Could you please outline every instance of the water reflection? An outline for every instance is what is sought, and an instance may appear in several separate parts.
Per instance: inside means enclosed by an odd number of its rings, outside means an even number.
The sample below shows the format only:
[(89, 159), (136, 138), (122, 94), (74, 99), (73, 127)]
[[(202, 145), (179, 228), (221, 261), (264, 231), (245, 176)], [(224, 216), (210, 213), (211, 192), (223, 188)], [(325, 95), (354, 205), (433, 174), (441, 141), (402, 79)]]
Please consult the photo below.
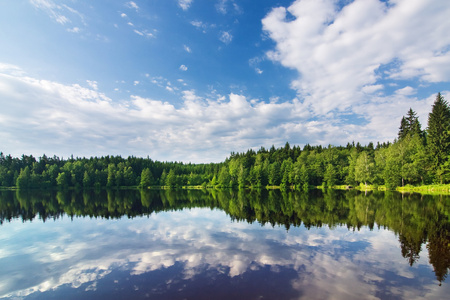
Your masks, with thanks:
[(33, 299), (70, 298), (96, 299), (101, 295), (108, 298), (193, 299), (255, 299), (261, 296), (270, 299), (314, 299), (411, 298), (443, 299), (450, 291), (449, 285), (445, 281), (450, 263), (449, 198), (442, 197), (380, 193), (337, 192), (285, 193), (278, 191), (132, 191), (115, 190), (111, 191), (47, 192), (0, 192), (0, 297), (21, 297)]

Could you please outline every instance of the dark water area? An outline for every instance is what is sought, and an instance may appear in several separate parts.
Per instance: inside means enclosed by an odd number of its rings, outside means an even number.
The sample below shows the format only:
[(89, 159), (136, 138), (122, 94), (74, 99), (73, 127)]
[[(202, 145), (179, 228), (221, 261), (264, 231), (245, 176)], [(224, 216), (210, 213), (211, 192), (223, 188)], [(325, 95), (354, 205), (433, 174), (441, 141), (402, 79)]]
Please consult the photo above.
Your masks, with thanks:
[(308, 193), (275, 191), (161, 190), (103, 190), (99, 191), (0, 191), (0, 299), (448, 299), (450, 288), (448, 273), (450, 265), (450, 196), (428, 196), (391, 192), (325, 191), (315, 190)]

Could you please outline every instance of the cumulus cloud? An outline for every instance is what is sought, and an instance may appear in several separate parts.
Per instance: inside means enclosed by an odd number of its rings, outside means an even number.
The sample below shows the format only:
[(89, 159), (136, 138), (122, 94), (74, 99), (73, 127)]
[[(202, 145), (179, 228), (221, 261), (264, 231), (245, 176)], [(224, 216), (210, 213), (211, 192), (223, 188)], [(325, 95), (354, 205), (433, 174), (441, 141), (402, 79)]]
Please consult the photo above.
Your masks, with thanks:
[(87, 80), (88, 85), (95, 90), (98, 90), (98, 83), (95, 81), (93, 81)]
[(396, 94), (401, 95), (409, 96), (410, 95), (416, 94), (417, 90), (409, 86), (406, 87), (402, 88), (395, 91)]
[[(164, 101), (133, 95), (129, 99), (113, 100), (99, 91), (97, 81), (88, 81), (89, 89), (76, 84), (70, 85), (29, 77), (16, 66), (0, 64), (0, 121), (3, 152), (17, 156), (24, 154), (70, 156), (96, 156), (116, 154), (142, 156), (150, 155), (153, 159), (200, 162), (222, 161), (232, 151), (245, 151), (250, 148), (258, 149), (262, 145), (267, 147), (271, 145), (282, 146), (287, 140), (293, 144), (300, 144), (303, 140), (313, 144), (340, 144), (344, 141), (358, 140), (362, 142), (378, 135), (391, 139), (389, 127), (398, 128), (400, 118), (393, 118), (393, 111), (402, 111), (401, 107), (413, 107), (424, 121), (436, 95), (423, 99), (413, 99), (399, 93), (389, 98), (375, 96), (370, 104), (354, 107), (354, 113), (360, 115), (372, 110), (368, 124), (360, 125), (344, 124), (340, 121), (316, 118), (312, 119), (312, 114), (298, 98), (287, 102), (266, 102), (239, 94), (200, 96), (190, 89), (179, 92), (168, 80), (161, 77), (153, 77), (148, 79), (162, 88), (181, 94), (180, 102), (175, 105)], [(449, 98), (450, 94), (445, 91), (444, 97)]]
[(188, 10), (191, 5), (193, 1), (194, 0), (178, 0), (178, 3), (179, 7), (183, 9), (184, 10)]
[(130, 8), (135, 9), (137, 12), (139, 9), (139, 8), (137, 4), (135, 2), (131, 1), (129, 2), (127, 2), (126, 5)]
[(219, 38), (223, 43), (228, 44), (232, 41), (233, 37), (230, 33), (231, 32), (226, 31), (222, 31)]
[[(251, 101), (242, 95), (230, 94), (227, 101), (218, 101), (197, 96), (193, 91), (183, 92), (185, 102), (176, 107), (168, 102), (135, 96), (117, 103), (98, 90), (96, 81), (89, 81), (90, 89), (75, 85), (66, 85), (46, 80), (41, 80), (15, 73), (15, 67), (3, 68), (14, 71), (0, 74), (0, 104), (3, 108), (0, 113), (0, 122), (2, 128), (3, 152), (19, 156), (24, 153), (32, 153), (36, 155), (53, 154), (66, 157), (71, 154), (83, 156), (97, 156), (118, 153), (125, 155), (150, 155), (145, 149), (152, 149), (150, 154), (153, 159), (201, 162), (221, 161), (232, 151), (239, 150), (243, 151), (254, 145), (272, 144), (283, 145), (290, 134), (303, 136), (310, 133), (309, 127), (316, 127), (312, 122), (301, 124), (296, 121), (303, 114), (302, 105), (297, 101), (277, 104)], [(165, 87), (169, 85), (162, 80), (154, 78), (155, 83)], [(137, 137), (142, 137), (142, 142), (130, 143)]]
[(206, 33), (208, 28), (213, 28), (217, 26), (214, 24), (209, 24), (198, 20), (194, 20), (190, 22), (191, 25), (195, 27), (199, 30), (200, 30), (204, 33)]
[[(438, 1), (406, 0), (391, 1), (367, 0), (355, 0), (340, 8), (340, 2), (332, 0), (297, 0), (291, 6), (274, 8), (262, 21), (264, 30), (272, 40), (276, 41), (276, 48), (266, 53), (268, 58), (298, 72), (299, 77), (290, 84), (296, 90), (305, 107), (319, 118), (323, 116), (337, 118), (344, 114), (365, 112), (360, 116), (367, 121), (367, 129), (375, 128), (374, 120), (379, 117), (377, 111), (381, 109), (387, 111), (379, 105), (394, 106), (399, 96), (410, 96), (414, 94), (414, 87), (407, 88), (391, 95), (379, 95), (383, 90), (382, 80), (417, 79), (426, 82), (450, 82), (450, 37), (447, 32), (450, 27), (450, 6)], [(425, 103), (414, 98), (409, 100), (417, 103), (420, 110)], [(363, 109), (372, 106), (375, 110)], [(398, 114), (388, 116), (398, 118)], [(391, 138), (395, 137), (390, 130)], [(404, 109), (411, 107), (409, 103)]]
[(187, 71), (188, 70), (187, 66), (185, 66), (184, 64), (180, 66), (179, 69), (183, 71)]
[(220, 0), (216, 5), (216, 7), (217, 11), (223, 14), (226, 14), (227, 13), (227, 9), (226, 4), (228, 0)]

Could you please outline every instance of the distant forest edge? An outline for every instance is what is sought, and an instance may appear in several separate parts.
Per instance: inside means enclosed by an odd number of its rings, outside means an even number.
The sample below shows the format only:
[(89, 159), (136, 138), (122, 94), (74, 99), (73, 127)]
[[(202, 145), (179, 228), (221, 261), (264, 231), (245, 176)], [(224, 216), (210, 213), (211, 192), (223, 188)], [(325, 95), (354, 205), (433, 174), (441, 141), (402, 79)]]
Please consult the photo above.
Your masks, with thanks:
[(428, 128), (423, 130), (414, 110), (410, 109), (401, 120), (397, 139), (392, 142), (363, 145), (353, 142), (343, 146), (312, 146), (308, 144), (303, 147), (286, 145), (277, 149), (273, 146), (268, 150), (262, 147), (257, 151), (249, 150), (245, 153), (232, 153), (224, 162), (205, 164), (187, 164), (180, 162), (160, 162), (147, 158), (111, 156), (101, 157), (61, 159), (57, 156), (49, 157), (45, 155), (37, 159), (32, 156), (22, 155), (21, 159), (0, 153), (0, 188), (36, 189), (47, 188), (98, 188), (139, 187), (143, 188), (161, 186), (172, 188), (186, 186), (210, 188), (254, 188), (275, 187), (307, 190), (311, 186), (333, 187), (340, 185), (352, 186), (362, 185), (384, 186), (387, 190), (406, 185), (444, 184), (450, 182), (450, 106), (439, 92), (428, 116)]

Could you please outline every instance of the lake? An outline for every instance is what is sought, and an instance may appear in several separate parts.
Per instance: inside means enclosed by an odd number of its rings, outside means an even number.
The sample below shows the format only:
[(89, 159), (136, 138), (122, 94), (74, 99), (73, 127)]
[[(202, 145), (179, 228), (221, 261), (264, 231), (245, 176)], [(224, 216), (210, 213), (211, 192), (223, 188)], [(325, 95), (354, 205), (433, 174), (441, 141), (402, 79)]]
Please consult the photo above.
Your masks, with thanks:
[(0, 299), (448, 299), (450, 287), (447, 277), (450, 265), (450, 196), (426, 196), (393, 192), (373, 192), (314, 190), (308, 193), (272, 191), (164, 190), (103, 190), (99, 191), (0, 191)]

